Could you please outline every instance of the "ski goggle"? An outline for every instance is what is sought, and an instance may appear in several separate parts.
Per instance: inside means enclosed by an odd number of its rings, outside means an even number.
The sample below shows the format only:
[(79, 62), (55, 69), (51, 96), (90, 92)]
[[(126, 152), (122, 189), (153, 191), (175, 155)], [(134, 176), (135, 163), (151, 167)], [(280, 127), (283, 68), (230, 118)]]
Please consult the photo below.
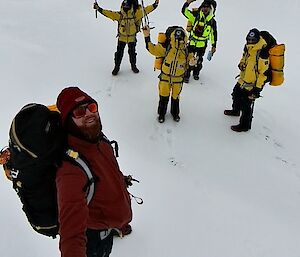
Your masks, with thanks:
[(86, 112), (86, 108), (87, 109), (92, 113), (96, 113), (98, 111), (98, 107), (96, 103), (88, 103), (90, 104), (82, 105), (81, 105), (74, 109), (72, 113), (73, 117), (77, 119), (82, 117), (85, 116)]

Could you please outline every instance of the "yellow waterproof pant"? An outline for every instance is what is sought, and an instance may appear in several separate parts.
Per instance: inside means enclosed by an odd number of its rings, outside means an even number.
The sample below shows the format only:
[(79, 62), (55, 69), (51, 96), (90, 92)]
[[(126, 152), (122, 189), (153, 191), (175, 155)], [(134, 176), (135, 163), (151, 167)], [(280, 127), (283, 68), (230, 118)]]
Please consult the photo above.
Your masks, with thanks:
[(175, 99), (179, 98), (179, 96), (181, 92), (183, 83), (181, 82), (170, 83), (166, 81), (159, 81), (158, 87), (159, 89), (159, 95), (162, 96), (166, 97), (170, 96), (170, 93), (172, 93), (172, 98)]

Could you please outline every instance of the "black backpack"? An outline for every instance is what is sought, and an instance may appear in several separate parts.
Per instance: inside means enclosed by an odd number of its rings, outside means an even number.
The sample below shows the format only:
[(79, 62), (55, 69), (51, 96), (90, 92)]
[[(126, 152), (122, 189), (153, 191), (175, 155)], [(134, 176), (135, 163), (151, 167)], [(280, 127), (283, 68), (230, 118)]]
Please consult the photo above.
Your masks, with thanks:
[(18, 112), (12, 122), (9, 134), (9, 148), (4, 150), (10, 153), (10, 157), (4, 165), (7, 177), (12, 181), (13, 187), (17, 193), (22, 203), (24, 211), (30, 224), (34, 230), (41, 234), (55, 238), (58, 233), (59, 226), (58, 221), (58, 211), (55, 179), (56, 175), (56, 171), (64, 158), (75, 164), (80, 166), (82, 171), (87, 175), (87, 186), (83, 189), (87, 194), (87, 201), (90, 201), (94, 192), (94, 180), (87, 163), (78, 153), (66, 148), (66, 137), (62, 128), (60, 114), (56, 111), (51, 111), (44, 105), (32, 103), (25, 106)]

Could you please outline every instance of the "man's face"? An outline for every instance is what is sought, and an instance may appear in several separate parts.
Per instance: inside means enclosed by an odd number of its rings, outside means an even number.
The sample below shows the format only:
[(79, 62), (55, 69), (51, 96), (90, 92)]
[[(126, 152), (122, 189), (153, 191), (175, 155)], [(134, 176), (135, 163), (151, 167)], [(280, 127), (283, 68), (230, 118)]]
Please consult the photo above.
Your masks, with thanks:
[(96, 103), (92, 102), (93, 103), (86, 103), (79, 106), (74, 109), (72, 113), (72, 119), (75, 124), (80, 130), (82, 133), (87, 139), (92, 140), (97, 139), (102, 129), (102, 126), (98, 110), (98, 107)]
[(130, 11), (131, 6), (130, 2), (128, 0), (124, 0), (122, 3), (122, 6), (125, 12), (126, 10), (126, 13), (129, 9)]
[(204, 14), (207, 15), (209, 14), (211, 9), (210, 5), (204, 5), (204, 7), (203, 5), (201, 9)]

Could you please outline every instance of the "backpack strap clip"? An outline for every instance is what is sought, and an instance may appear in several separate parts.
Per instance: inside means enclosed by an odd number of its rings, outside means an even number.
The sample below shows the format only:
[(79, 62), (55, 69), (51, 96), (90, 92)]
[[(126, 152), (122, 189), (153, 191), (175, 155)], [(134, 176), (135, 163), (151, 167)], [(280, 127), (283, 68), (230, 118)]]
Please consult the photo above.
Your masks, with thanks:
[(87, 204), (89, 204), (92, 199), (95, 192), (95, 185), (96, 179), (93, 175), (92, 172), (87, 163), (80, 155), (79, 153), (71, 149), (68, 149), (66, 152), (67, 156), (74, 160), (75, 162), (87, 176), (88, 180), (86, 184), (83, 189), (84, 192), (86, 192)]

